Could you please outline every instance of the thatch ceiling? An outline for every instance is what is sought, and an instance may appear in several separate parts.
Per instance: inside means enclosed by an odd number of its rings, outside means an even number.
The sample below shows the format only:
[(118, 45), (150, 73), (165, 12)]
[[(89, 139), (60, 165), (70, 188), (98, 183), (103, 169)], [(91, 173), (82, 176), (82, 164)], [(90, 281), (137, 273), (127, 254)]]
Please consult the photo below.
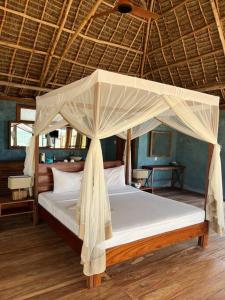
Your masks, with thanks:
[(221, 104), (225, 103), (225, 0), (138, 0), (134, 1), (137, 5), (150, 7), (162, 17), (155, 21), (148, 21), (129, 15), (112, 14), (107, 17), (91, 19), (91, 15), (96, 11), (100, 12), (108, 9), (114, 5), (115, 1), (111, 0), (66, 0), (0, 0), (0, 96), (32, 97), (79, 79), (93, 72), (96, 68), (100, 68), (133, 76), (138, 76), (156, 81), (162, 82), (219, 95), (221, 99)]

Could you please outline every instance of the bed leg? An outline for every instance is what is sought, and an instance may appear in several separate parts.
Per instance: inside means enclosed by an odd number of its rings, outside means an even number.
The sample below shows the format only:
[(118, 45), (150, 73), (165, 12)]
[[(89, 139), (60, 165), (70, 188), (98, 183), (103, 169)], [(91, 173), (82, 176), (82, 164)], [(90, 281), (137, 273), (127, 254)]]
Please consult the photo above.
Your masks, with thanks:
[(87, 286), (89, 289), (97, 287), (101, 285), (101, 274), (94, 274), (96, 275), (88, 276), (87, 279)]
[(208, 245), (208, 233), (204, 234), (203, 236), (199, 236), (198, 239), (198, 245), (203, 248), (206, 248)]

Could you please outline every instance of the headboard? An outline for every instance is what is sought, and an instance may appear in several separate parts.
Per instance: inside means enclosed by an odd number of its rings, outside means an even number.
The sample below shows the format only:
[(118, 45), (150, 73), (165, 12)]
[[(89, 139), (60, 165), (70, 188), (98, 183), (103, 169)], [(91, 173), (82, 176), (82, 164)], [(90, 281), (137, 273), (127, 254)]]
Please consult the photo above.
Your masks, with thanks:
[[(39, 164), (38, 179), (38, 193), (49, 191), (53, 190), (53, 176), (51, 168), (54, 167), (62, 171), (71, 172), (78, 172), (83, 170), (84, 168), (84, 161), (72, 163), (59, 162), (51, 164)], [(117, 167), (122, 165), (122, 162), (118, 160), (114, 161), (105, 161), (104, 164), (104, 168), (110, 168)]]

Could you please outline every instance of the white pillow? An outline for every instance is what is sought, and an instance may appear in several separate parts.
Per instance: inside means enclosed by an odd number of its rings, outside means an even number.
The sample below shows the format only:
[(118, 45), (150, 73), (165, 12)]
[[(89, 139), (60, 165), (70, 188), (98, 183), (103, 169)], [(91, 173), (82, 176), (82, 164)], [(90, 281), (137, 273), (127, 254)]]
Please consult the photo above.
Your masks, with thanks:
[(54, 184), (54, 188), (52, 192), (57, 193), (76, 192), (80, 190), (82, 175), (83, 177), (83, 171), (79, 172), (67, 172), (61, 171), (55, 168), (52, 168)]
[(109, 168), (104, 170), (106, 183), (108, 188), (109, 189), (113, 189), (123, 187), (126, 185), (125, 182), (125, 170), (124, 165), (121, 166), (113, 168)]

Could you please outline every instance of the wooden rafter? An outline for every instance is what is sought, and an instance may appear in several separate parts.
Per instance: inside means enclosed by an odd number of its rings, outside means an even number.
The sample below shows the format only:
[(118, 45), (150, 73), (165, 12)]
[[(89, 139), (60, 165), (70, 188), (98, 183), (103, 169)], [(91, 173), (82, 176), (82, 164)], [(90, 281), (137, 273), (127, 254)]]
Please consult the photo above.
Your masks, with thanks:
[(94, 38), (87, 36), (86, 36), (83, 34), (79, 34), (79, 36), (87, 40), (100, 44), (118, 48), (128, 51), (142, 55), (143, 53), (144, 52), (137, 49), (134, 49), (130, 47), (116, 44), (112, 42), (106, 41), (99, 39)]
[[(24, 76), (22, 84), (26, 84), (28, 80), (29, 74), (29, 70), (31, 62), (33, 57), (33, 53), (30, 53), (29, 59), (27, 64), (25, 72), (25, 76)], [(36, 46), (38, 39), (41, 28), (41, 23), (39, 23), (33, 46), (33, 49), (37, 48), (36, 47)], [(44, 17), (48, 2), (48, 0), (46, 0), (42, 13), (41, 18), (41, 20), (43, 20), (43, 16)], [(22, 95), (23, 91), (23, 89), (22, 88), (19, 92), (19, 95)], [(39, 81), (40, 80), (36, 81), (39, 82)]]
[(218, 8), (214, 0), (210, 0), (211, 5), (214, 16), (216, 23), (220, 39), (223, 49), (224, 54), (225, 56), (225, 34), (223, 30), (223, 25), (221, 20), (220, 19)]
[[(192, 31), (177, 38), (169, 43), (166, 44), (161, 47), (161, 46), (154, 49), (148, 52), (148, 56), (157, 52), (158, 50), (167, 48), (171, 46), (172, 46), (179, 41), (184, 39), (185, 38), (191, 37), (191, 36), (199, 33), (204, 31), (205, 29), (209, 29), (216, 23), (214, 22), (211, 23), (200, 28), (196, 30)], [(225, 17), (223, 17), (222, 20), (225, 20)]]
[[(45, 21), (44, 20), (35, 18), (28, 15), (24, 13), (18, 12), (14, 10), (0, 6), (0, 10), (2, 10), (11, 13), (15, 15), (35, 22), (39, 24), (48, 26), (58, 30), (60, 26), (56, 24)], [(79, 33), (78, 36), (85, 40), (90, 41), (94, 41), (95, 43), (108, 45), (114, 47), (124, 49), (132, 52), (141, 51), (133, 48), (124, 46), (116, 43), (107, 43), (109, 42), (104, 40), (98, 39), (96, 39), (86, 34)], [(65, 32), (73, 35), (75, 32), (74, 30), (68, 29), (64, 27), (61, 32)], [(141, 19), (142, 22), (145, 22), (143, 21), (145, 20)], [(142, 50), (141, 53), (139, 54), (142, 54)]]
[(202, 59), (200, 58), (205, 58), (218, 54), (219, 54), (223, 51), (220, 49), (213, 51), (206, 54), (204, 54), (197, 56), (193, 57), (189, 59), (182, 60), (174, 63), (157, 68), (154, 69), (144, 74), (144, 78), (145, 77), (155, 72), (169, 68), (176, 67), (183, 65), (184, 63), (188, 63), (196, 61)]
[(48, 92), (52, 90), (48, 88), (37, 87), (39, 86), (33, 86), (21, 84), (10, 82), (0, 80), (0, 87), (1, 85), (3, 86), (7, 86), (17, 88), (21, 88), (35, 91), (39, 91)]
[[(51, 43), (52, 45), (50, 49), (49, 50), (49, 54), (48, 56), (41, 75), (40, 78), (40, 85), (43, 86), (43, 84), (48, 73), (51, 62), (57, 45), (64, 27), (70, 10), (73, 0), (69, 0), (65, 8), (64, 9), (65, 11), (62, 20), (60, 15), (60, 23), (58, 31), (56, 35), (57, 36), (53, 35), (53, 38)], [(63, 9), (62, 10), (63, 12)]]
[[(128, 53), (128, 51), (125, 56), (124, 54), (124, 57), (122, 61), (118, 70), (118, 72), (120, 72), (127, 57)], [(143, 23), (139, 28), (131, 44), (131, 46), (132, 46), (140, 32), (141, 28), (142, 30), (143, 25)], [(137, 53), (136, 53), (134, 57), (134, 61), (136, 59)], [(132, 67), (132, 62), (131, 65)]]
[[(149, 37), (151, 28), (150, 29), (151, 25), (151, 19), (149, 19), (147, 23), (146, 30), (146, 35), (144, 41), (144, 47), (142, 59), (141, 64), (141, 72), (140, 76), (143, 77), (144, 73), (144, 67), (146, 59), (147, 52), (148, 46)], [(150, 5), (150, 11), (153, 11), (154, 4), (154, 0), (151, 0)]]
[(0, 96), (0, 100), (9, 101), (14, 101), (18, 103), (28, 104), (33, 105), (37, 104), (36, 103), (34, 98), (25, 98), (21, 97), (9, 96), (5, 94), (1, 93)]
[(208, 92), (212, 91), (221, 90), (225, 89), (225, 83), (217, 83), (215, 84), (205, 85), (201, 87), (196, 88), (194, 89), (200, 92)]

